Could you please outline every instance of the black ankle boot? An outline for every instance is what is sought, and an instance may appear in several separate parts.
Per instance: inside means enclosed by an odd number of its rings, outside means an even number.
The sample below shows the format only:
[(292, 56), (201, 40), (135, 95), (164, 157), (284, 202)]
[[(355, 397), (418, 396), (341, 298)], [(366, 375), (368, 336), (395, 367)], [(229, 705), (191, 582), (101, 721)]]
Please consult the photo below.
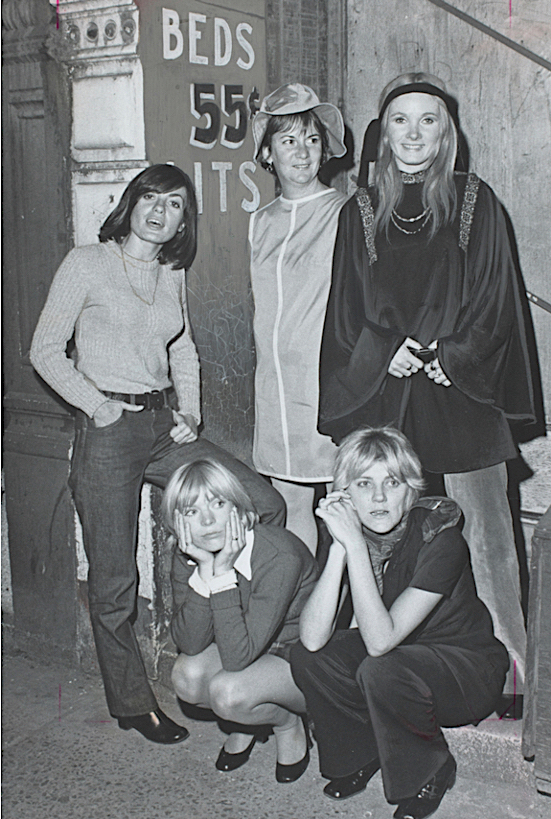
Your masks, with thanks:
[(379, 760), (375, 759), (370, 763), (357, 771), (347, 776), (332, 779), (325, 787), (323, 792), (327, 796), (334, 799), (341, 800), (346, 799), (363, 791), (374, 774), (379, 770), (380, 766)]
[(142, 715), (127, 717), (118, 717), (119, 727), (124, 730), (128, 730), (133, 728), (139, 732), (150, 741), (163, 744), (175, 744), (183, 741), (190, 735), (186, 728), (175, 723), (165, 714), (158, 707), (156, 710)]
[(454, 758), (450, 753), (447, 760), (438, 771), (420, 790), (414, 797), (399, 803), (394, 815), (394, 819), (425, 819), (437, 810), (447, 790), (451, 789), (455, 783), (456, 775), (456, 763)]

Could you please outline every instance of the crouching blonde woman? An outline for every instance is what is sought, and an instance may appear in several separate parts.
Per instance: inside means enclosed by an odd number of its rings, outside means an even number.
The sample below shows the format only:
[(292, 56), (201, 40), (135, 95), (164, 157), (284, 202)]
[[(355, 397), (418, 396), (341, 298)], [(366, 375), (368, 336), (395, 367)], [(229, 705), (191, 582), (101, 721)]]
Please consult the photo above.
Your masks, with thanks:
[(220, 719), (234, 723), (215, 765), (221, 771), (232, 771), (246, 763), (257, 739), (265, 740), (271, 727), (277, 743), (276, 779), (281, 783), (296, 781), (304, 772), (309, 762), (308, 740), (301, 716), (306, 704), (292, 677), (289, 662), (290, 648), (298, 640), (300, 613), (315, 584), (317, 573), (315, 560), (300, 539), (281, 527), (260, 524), (252, 502), (239, 480), (216, 460), (202, 459), (180, 467), (168, 482), (163, 501), (164, 517), (174, 544), (172, 579), (174, 606), (171, 634), (180, 652), (172, 673), (174, 689), (182, 701), (212, 710)]
[[(369, 780), (381, 769), (386, 799), (396, 805), (395, 819), (423, 819), (433, 813), (455, 781), (456, 764), (440, 728), (476, 723), (492, 713), (501, 692), (508, 665), (507, 649), (494, 637), (489, 612), (476, 593), (467, 546), (458, 527), (461, 511), (454, 501), (446, 498), (418, 498), (423, 485), (420, 462), (402, 432), (388, 428), (362, 428), (345, 437), (336, 456), (334, 490), (319, 505), (317, 514), (325, 521), (333, 538), (326, 566), (303, 612), (300, 627), (301, 642), (292, 651), (292, 672), (306, 699), (308, 710), (314, 722), (322, 775), (330, 780), (323, 790), (327, 796), (341, 800), (363, 791)], [(335, 621), (346, 571), (355, 616), (349, 629), (335, 631)]]

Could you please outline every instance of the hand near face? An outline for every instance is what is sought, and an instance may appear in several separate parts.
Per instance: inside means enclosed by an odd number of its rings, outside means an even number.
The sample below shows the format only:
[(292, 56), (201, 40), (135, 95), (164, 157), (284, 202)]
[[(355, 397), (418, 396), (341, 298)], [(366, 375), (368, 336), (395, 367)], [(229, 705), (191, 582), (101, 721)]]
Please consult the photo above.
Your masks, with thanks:
[(214, 556), (214, 564), (213, 568), (214, 576), (218, 576), (232, 569), (237, 558), (245, 545), (245, 529), (243, 524), (238, 515), (237, 511), (234, 506), (231, 511), (229, 520), (226, 524), (225, 533), (225, 542), (222, 550)]
[(213, 554), (195, 545), (193, 542), (189, 523), (184, 516), (179, 510), (175, 510), (174, 514), (176, 527), (178, 538), (178, 545), (181, 551), (197, 562), (200, 576), (205, 582), (213, 576), (214, 556)]
[(332, 537), (348, 552), (350, 546), (361, 544), (365, 549), (365, 542), (362, 531), (362, 525), (357, 512), (347, 492), (341, 490), (337, 490), (328, 494), (319, 504), (315, 514), (324, 520)]

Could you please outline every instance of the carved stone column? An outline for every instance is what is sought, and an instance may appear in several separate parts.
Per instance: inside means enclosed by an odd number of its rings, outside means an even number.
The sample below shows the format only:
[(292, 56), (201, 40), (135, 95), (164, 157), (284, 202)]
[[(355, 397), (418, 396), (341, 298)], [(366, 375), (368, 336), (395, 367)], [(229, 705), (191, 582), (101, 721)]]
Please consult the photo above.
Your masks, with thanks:
[(77, 246), (96, 241), (99, 226), (111, 210), (128, 182), (146, 165), (143, 105), (143, 80), (141, 64), (137, 55), (138, 31), (138, 10), (132, 0), (72, 0), (49, 0), (58, 15), (58, 36), (51, 39), (49, 51), (68, 66), (72, 90), (72, 131), (71, 140), (74, 241)]
[(70, 126), (69, 89), (64, 69), (47, 56), (46, 44), (51, 30), (55, 25), (54, 12), (44, 0), (2, 0), (3, 54), (3, 160), (4, 384), (5, 432), (4, 437), (5, 537), (9, 542), (9, 574), (3, 574), (3, 601), (8, 603), (4, 635), (33, 652), (74, 657), (78, 638), (78, 617), (73, 508), (67, 492), (68, 459), (74, 424), (67, 407), (53, 397), (36, 376), (28, 358), (32, 334), (54, 272), (71, 245), (71, 216), (68, 162)]

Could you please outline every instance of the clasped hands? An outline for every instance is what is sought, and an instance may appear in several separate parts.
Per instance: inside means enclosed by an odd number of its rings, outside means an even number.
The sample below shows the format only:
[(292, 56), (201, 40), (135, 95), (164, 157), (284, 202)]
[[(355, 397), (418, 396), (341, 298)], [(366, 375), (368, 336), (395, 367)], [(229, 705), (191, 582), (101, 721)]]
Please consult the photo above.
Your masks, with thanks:
[[(414, 339), (408, 337), (399, 348), (392, 359), (388, 368), (388, 373), (398, 378), (408, 377), (423, 369), (428, 377), (436, 383), (447, 387), (451, 386), (451, 382), (441, 367), (438, 357), (427, 363), (425, 363), (412, 352), (411, 349), (420, 350), (424, 349), (422, 345)], [(429, 345), (429, 349), (437, 350), (438, 341), (434, 341)]]
[(207, 583), (211, 578), (224, 574), (232, 569), (236, 560), (246, 543), (245, 528), (234, 506), (230, 513), (230, 518), (225, 527), (225, 535), (224, 544), (221, 550), (214, 553), (206, 550), (194, 543), (189, 522), (181, 511), (175, 510), (175, 521), (178, 539), (178, 546), (183, 553), (196, 561), (201, 579)]
[(365, 539), (363, 534), (361, 521), (349, 495), (345, 490), (334, 490), (321, 499), (315, 512), (325, 523), (333, 539), (334, 543), (331, 548), (342, 549), (344, 559), (352, 550), (358, 549), (365, 550)]

